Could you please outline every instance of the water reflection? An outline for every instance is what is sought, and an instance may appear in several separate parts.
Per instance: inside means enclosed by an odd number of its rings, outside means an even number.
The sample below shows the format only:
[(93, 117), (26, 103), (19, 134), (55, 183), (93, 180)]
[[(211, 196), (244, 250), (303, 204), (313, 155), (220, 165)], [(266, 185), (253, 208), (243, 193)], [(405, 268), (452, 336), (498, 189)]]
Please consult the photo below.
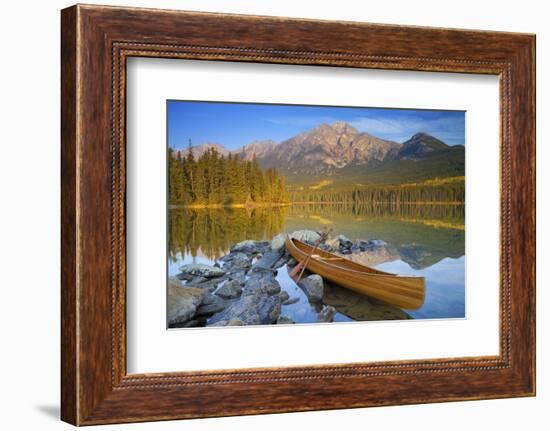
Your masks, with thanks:
[[(246, 209), (242, 208), (222, 209), (169, 209), (169, 275), (175, 275), (183, 263), (211, 263), (227, 253), (232, 245), (245, 239), (263, 240), (268, 239), (281, 232), (290, 232), (300, 229), (320, 229), (322, 225), (330, 226), (335, 233), (345, 235), (351, 239), (380, 239), (388, 243), (375, 251), (354, 258), (365, 264), (393, 273), (425, 276), (427, 285), (425, 306), (415, 311), (401, 311), (337, 286), (327, 283), (323, 303), (333, 305), (338, 311), (335, 321), (362, 320), (384, 320), (388, 318), (457, 318), (465, 316), (464, 260), (464, 205), (403, 205), (397, 206), (375, 205), (370, 206), (338, 205), (295, 205), (285, 207)], [(296, 322), (307, 323), (316, 321), (318, 310), (308, 302), (302, 291), (290, 280), (286, 280), (279, 270), (278, 280), (290, 296), (299, 298), (298, 302), (283, 306), (282, 314), (292, 317)]]

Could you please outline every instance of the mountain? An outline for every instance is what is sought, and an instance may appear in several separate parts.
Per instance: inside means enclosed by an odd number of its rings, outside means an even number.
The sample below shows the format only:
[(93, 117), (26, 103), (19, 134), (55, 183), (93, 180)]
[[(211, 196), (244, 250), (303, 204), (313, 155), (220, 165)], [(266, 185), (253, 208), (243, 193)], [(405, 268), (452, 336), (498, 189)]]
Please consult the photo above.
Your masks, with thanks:
[(309, 175), (314, 175), (351, 165), (376, 166), (382, 163), (387, 156), (399, 148), (399, 144), (381, 139), (365, 133), (360, 133), (352, 126), (344, 122), (338, 122), (331, 125), (323, 124), (309, 131), (297, 135), (281, 143), (261, 159), (261, 165), (271, 167), (294, 174)]
[(417, 133), (408, 140), (404, 142), (398, 152), (398, 158), (416, 160), (433, 155), (439, 152), (449, 149), (450, 147), (440, 140), (426, 133)]
[(270, 140), (266, 140), (264, 141), (254, 141), (249, 144), (244, 146), (242, 149), (238, 150), (232, 151), (233, 154), (238, 154), (242, 156), (245, 160), (252, 160), (254, 156), (258, 159), (262, 159), (272, 152), (277, 145), (276, 141)]
[[(417, 133), (401, 144), (376, 137), (367, 133), (361, 132), (346, 122), (337, 122), (332, 124), (322, 124), (308, 131), (299, 134), (278, 144), (270, 140), (253, 142), (237, 150), (230, 151), (221, 145), (214, 143), (206, 143), (193, 147), (194, 156), (198, 157), (211, 148), (215, 148), (221, 155), (239, 154), (246, 160), (252, 160), (254, 155), (263, 168), (275, 168), (286, 177), (290, 189), (301, 189), (305, 187), (316, 187), (319, 183), (330, 184), (333, 189), (365, 186), (371, 184), (397, 184), (421, 182), (428, 179), (464, 176), (464, 166), (465, 150), (464, 146), (449, 146), (442, 141), (426, 133)], [(187, 150), (181, 150), (183, 155), (187, 154)]]

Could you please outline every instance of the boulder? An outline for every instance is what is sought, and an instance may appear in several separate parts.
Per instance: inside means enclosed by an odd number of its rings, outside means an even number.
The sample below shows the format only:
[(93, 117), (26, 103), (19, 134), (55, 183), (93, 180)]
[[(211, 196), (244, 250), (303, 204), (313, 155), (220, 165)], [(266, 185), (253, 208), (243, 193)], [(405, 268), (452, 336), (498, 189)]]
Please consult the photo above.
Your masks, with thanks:
[(167, 319), (169, 325), (181, 323), (191, 320), (194, 316), (198, 307), (201, 303), (205, 295), (205, 291), (203, 289), (190, 287), (175, 287), (169, 285), (167, 295)]
[(270, 241), (261, 241), (245, 240), (236, 244), (231, 248), (231, 252), (242, 252), (248, 254), (259, 253), (264, 251), (265, 249), (270, 247)]
[(334, 249), (339, 247), (340, 243), (339, 244), (339, 239), (336, 237), (332, 238), (329, 238), (323, 243), (333, 248)]
[(226, 308), (226, 304), (224, 301), (220, 301), (205, 305), (205, 304), (199, 306), (196, 311), (195, 316), (208, 316), (224, 310)]
[(310, 301), (315, 302), (320, 302), (323, 297), (324, 290), (322, 277), (317, 274), (313, 274), (300, 281), (299, 286), (304, 290)]
[(233, 299), (238, 297), (241, 295), (243, 288), (238, 280), (226, 280), (215, 292), (215, 294), (220, 297), (226, 299)]
[(169, 277), (168, 280), (168, 287), (177, 288), (182, 288), (183, 286), (183, 285), (179, 279), (175, 277)]
[(254, 325), (275, 323), (281, 312), (281, 303), (280, 298), (276, 295), (269, 296), (263, 292), (257, 292), (254, 294), (243, 296), (237, 300), (232, 302), (226, 309), (221, 312), (216, 314), (209, 319), (209, 324), (215, 324), (219, 325), (222, 321), (228, 322), (232, 319), (237, 318), (241, 320), (244, 325)]
[(226, 262), (224, 266), (226, 268), (230, 268), (233, 270), (242, 269), (246, 269), (250, 268), (251, 264), (251, 260), (249, 258), (245, 253), (241, 252), (235, 252), (231, 254), (231, 259)]
[(246, 324), (240, 319), (238, 318), (233, 318), (229, 320), (222, 320), (212, 324), (212, 326), (242, 326)]
[(232, 270), (232, 271), (228, 273), (228, 279), (232, 280), (236, 280), (240, 282), (241, 286), (246, 280), (246, 274), (245, 270), (241, 269), (236, 269), (238, 270)]
[(370, 240), (358, 240), (356, 243), (358, 247), (361, 251), (370, 251), (378, 247), (388, 246), (387, 245), (387, 243), (382, 240), (372, 239)]
[(182, 272), (177, 277), (181, 279), (184, 277), (188, 277), (187, 279), (191, 280), (197, 277), (211, 278), (220, 277), (224, 275), (226, 271), (220, 268), (212, 266), (201, 264), (186, 264), (178, 269)]
[(282, 233), (273, 237), (271, 241), (271, 250), (273, 251), (284, 250), (286, 235)]
[(311, 230), (297, 230), (292, 233), (291, 236), (292, 237), (304, 242), (311, 244), (313, 244), (319, 240), (320, 239), (320, 235), (316, 232)]
[(244, 323), (241, 319), (237, 318), (233, 318), (228, 321), (226, 326), (243, 326), (244, 324)]
[(171, 324), (168, 326), (171, 328), (185, 328), (196, 327), (201, 326), (201, 322), (199, 320), (195, 319), (185, 322), (181, 323)]
[(295, 324), (295, 321), (291, 318), (285, 315), (280, 315), (278, 319), (277, 320), (277, 324)]
[(323, 323), (327, 323), (332, 322), (334, 317), (336, 313), (336, 309), (332, 306), (328, 305), (329, 306), (326, 306), (319, 312), (318, 317), (318, 322)]
[(253, 274), (246, 280), (243, 291), (243, 295), (249, 295), (254, 294), (259, 292), (264, 293), (271, 295), (277, 294), (281, 291), (281, 287), (279, 283), (271, 272), (259, 272)]
[(342, 248), (348, 249), (352, 247), (353, 243), (351, 240), (344, 235), (338, 235), (337, 240), (338, 238), (339, 246)]
[(209, 279), (201, 276), (196, 276), (198, 277), (195, 277), (189, 281), (189, 285), (194, 285), (194, 286), (205, 282)]
[(275, 265), (282, 255), (284, 251), (281, 249), (276, 251), (269, 251), (264, 254), (261, 258), (254, 263), (251, 269), (253, 271), (272, 270), (275, 266)]

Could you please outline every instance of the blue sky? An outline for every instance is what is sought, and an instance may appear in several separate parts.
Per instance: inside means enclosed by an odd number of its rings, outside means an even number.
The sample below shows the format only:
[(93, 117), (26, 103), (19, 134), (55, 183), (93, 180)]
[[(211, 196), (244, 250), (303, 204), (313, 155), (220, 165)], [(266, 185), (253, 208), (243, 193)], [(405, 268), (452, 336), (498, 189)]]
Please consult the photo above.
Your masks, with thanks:
[(465, 145), (465, 111), (451, 111), (396, 109), (332, 107), (318, 106), (254, 104), (210, 102), (178, 101), (170, 100), (167, 105), (168, 117), (168, 143), (171, 148), (187, 148), (189, 138), (194, 146), (207, 142), (219, 143), (230, 149), (236, 149), (253, 141), (271, 139), (279, 143), (297, 134), (311, 129), (322, 123), (330, 124), (339, 121), (346, 121), (359, 130), (381, 138), (402, 143), (418, 131), (428, 133), (451, 145)]

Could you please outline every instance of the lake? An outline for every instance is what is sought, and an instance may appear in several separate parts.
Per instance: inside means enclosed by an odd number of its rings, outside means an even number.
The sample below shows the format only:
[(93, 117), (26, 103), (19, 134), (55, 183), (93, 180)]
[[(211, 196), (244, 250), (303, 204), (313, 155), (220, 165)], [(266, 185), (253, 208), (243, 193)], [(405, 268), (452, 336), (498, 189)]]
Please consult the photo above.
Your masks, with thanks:
[[(169, 243), (168, 276), (175, 276), (183, 264), (192, 263), (214, 264), (218, 259), (228, 253), (231, 246), (246, 239), (259, 240), (269, 240), (278, 233), (306, 229), (319, 230), (326, 226), (332, 228), (334, 235), (343, 234), (352, 240), (361, 239), (382, 239), (386, 245), (367, 257), (369, 266), (397, 274), (424, 276), (426, 280), (426, 301), (418, 311), (399, 310), (394, 307), (377, 302), (330, 283), (326, 283), (323, 303), (333, 305), (338, 311), (333, 321), (391, 320), (407, 318), (424, 319), (465, 317), (465, 233), (463, 205), (408, 204), (394, 205), (375, 205), (359, 206), (351, 204), (294, 204), (287, 207), (257, 208), (253, 209), (237, 208), (195, 209), (183, 208), (169, 209), (168, 226)], [(302, 290), (290, 279), (285, 267), (278, 271), (277, 278), (283, 290), (288, 292), (291, 298), (299, 298), (295, 304), (283, 305), (282, 314), (289, 316), (297, 323), (316, 323), (321, 305), (310, 304)]]

